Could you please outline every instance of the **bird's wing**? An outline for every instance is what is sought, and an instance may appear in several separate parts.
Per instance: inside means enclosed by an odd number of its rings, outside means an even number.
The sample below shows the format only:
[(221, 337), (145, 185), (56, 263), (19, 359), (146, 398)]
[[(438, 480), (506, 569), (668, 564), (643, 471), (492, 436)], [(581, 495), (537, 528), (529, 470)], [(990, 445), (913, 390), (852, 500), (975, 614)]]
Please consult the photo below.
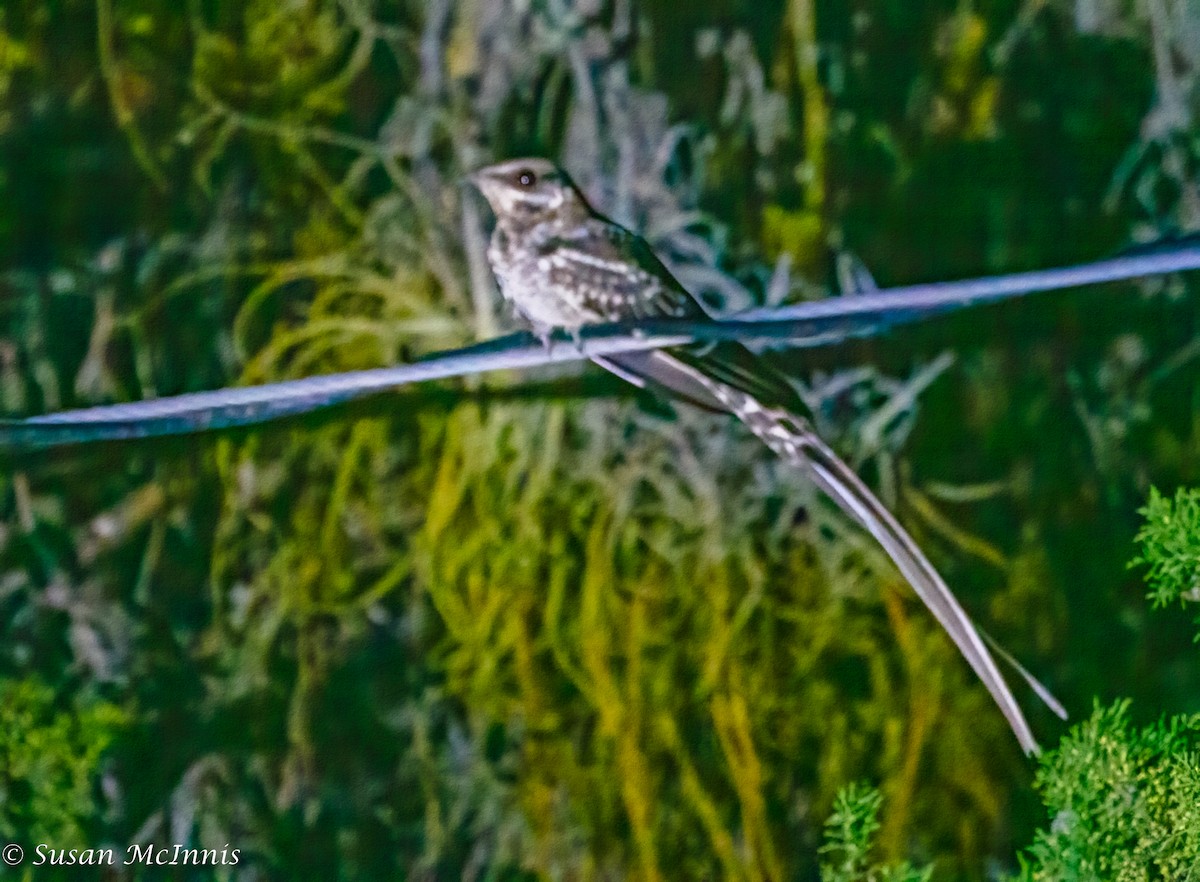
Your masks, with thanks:
[(718, 413), (726, 413), (726, 407), (702, 384), (697, 382), (692, 371), (679, 369), (679, 363), (664, 351), (653, 350), (592, 357), (595, 363), (639, 388), (650, 388), (674, 399), (682, 400), (708, 411)]
[(693, 372), (699, 372), (708, 380), (724, 384), (752, 396), (764, 407), (784, 409), (796, 416), (809, 416), (808, 409), (792, 384), (762, 358), (735, 341), (713, 341), (669, 349), (672, 363), (677, 367), (681, 364)]
[[(601, 217), (595, 217), (544, 242), (541, 247), (562, 274), (561, 283), (590, 294), (594, 310), (609, 320), (680, 318), (708, 320), (708, 314), (697, 300), (680, 284), (641, 237)], [(755, 396), (766, 405), (803, 413), (804, 405), (792, 386), (737, 341), (711, 341), (667, 351), (648, 351), (605, 356), (596, 362), (639, 386), (651, 385), (706, 409), (720, 412), (726, 409), (703, 383), (697, 381), (697, 371)], [(603, 297), (613, 298), (606, 313)]]
[[(592, 359), (624, 379), (641, 387), (652, 386), (669, 395), (714, 412), (728, 412), (728, 407), (712, 393), (709, 380), (714, 379), (753, 395), (767, 406), (784, 407), (795, 413), (805, 413), (803, 402), (786, 379), (766, 366), (760, 359), (740, 344), (731, 340), (694, 346), (610, 355)], [(697, 379), (698, 373), (708, 378), (703, 382)]]
[(593, 217), (573, 227), (560, 231), (537, 244), (537, 251), (550, 263), (551, 279), (564, 288), (576, 291), (603, 321), (620, 321), (672, 318), (705, 319), (708, 315), (700, 304), (675, 278), (641, 237), (601, 217)]

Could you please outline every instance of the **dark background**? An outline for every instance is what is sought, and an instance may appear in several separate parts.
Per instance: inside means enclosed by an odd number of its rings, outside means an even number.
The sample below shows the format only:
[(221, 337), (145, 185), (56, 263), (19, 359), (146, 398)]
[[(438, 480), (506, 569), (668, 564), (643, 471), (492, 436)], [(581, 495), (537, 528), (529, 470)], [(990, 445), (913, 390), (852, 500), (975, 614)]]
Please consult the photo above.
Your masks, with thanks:
[[(669, 409), (587, 369), (495, 378), (394, 396), (258, 429), (8, 456), (0, 479), (0, 839), (70, 848), (145, 841), (242, 850), (234, 878), (816, 878), (820, 832), (839, 786), (866, 779), (883, 795), (878, 857), (935, 863), (937, 878), (996, 878), (1047, 820), (1013, 739), (980, 686), (877, 549), (729, 420)], [(884, 285), (1022, 270), (1092, 259), (1197, 226), (1199, 22), (1194, 6), (1165, 0), (568, 2), (304, 0), (7, 0), (0, 8), (0, 401), (7, 416), (388, 364), (496, 334), (512, 324), (477, 270), (487, 217), (459, 180), (484, 161), (533, 152), (560, 158), (598, 206), (645, 235), (694, 290), (725, 309), (827, 294), (836, 251), (855, 253)], [(1057, 692), (1076, 718), (1125, 695), (1137, 721), (1197, 710), (1198, 669), (1186, 615), (1151, 612), (1139, 572), (1126, 569), (1147, 491), (1195, 481), (1198, 455), (1195, 312), (1184, 279), (1165, 279), (1038, 296), (901, 329), (879, 341), (773, 356), (809, 390), (821, 428), (893, 506), (976, 618)], [(1051, 746), (1065, 729), (1025, 694), (1040, 737)]]

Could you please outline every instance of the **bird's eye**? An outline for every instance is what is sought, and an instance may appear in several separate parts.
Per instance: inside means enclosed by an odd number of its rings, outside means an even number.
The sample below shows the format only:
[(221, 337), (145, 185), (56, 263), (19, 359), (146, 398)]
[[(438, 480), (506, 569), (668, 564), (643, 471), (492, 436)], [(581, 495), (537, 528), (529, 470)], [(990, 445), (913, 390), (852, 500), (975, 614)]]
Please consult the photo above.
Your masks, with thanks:
[(516, 175), (516, 179), (519, 185), (524, 188), (532, 188), (536, 183), (536, 176), (530, 169), (521, 169)]

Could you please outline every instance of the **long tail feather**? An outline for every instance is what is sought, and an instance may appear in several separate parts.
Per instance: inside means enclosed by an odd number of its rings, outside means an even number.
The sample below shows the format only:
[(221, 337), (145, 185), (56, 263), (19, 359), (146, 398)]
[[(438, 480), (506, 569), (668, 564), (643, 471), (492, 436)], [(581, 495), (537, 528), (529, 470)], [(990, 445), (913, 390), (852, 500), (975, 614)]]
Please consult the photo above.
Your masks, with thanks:
[(1054, 714), (1064, 721), (1069, 720), (1069, 715), (1066, 709), (1053, 693), (1019, 662), (1015, 657), (984, 630), (976, 625), (976, 629), (979, 634), (995, 654), (1017, 672), (1030, 688)]
[[(791, 427), (793, 435), (775, 448), (791, 463), (808, 468), (818, 486), (875, 537), (922, 600), (949, 635), (989, 691), (1014, 732), (1023, 750), (1028, 754), (1036, 754), (1039, 748), (1025, 717), (974, 625), (941, 577), (901, 525), (853, 471), (843, 462), (811, 431), (795, 431), (796, 427)], [(772, 438), (779, 438), (776, 429), (771, 428)]]
[(915, 591), (949, 635), (991, 694), (1027, 754), (1037, 754), (1039, 747), (1021, 709), (974, 625), (944, 581), (903, 527), (864, 483), (805, 422), (785, 412), (763, 408), (746, 394), (731, 390), (730, 410), (786, 461), (809, 472), (817, 486), (866, 529), (880, 544)]
[[(709, 372), (704, 358), (659, 351), (653, 359), (640, 359), (621, 367), (685, 399), (708, 405), (715, 402), (739, 419), (785, 461), (807, 471), (817, 485), (876, 539), (944, 629), (993, 697), (1027, 755), (1040, 751), (1028, 722), (998, 668), (983, 638), (946, 584), (903, 527), (851, 468), (818, 436), (805, 419), (787, 409), (766, 406), (754, 396), (725, 382), (725, 372)], [(1064, 709), (1045, 688), (1005, 652), (996, 647), (1055, 713), (1065, 717)]]

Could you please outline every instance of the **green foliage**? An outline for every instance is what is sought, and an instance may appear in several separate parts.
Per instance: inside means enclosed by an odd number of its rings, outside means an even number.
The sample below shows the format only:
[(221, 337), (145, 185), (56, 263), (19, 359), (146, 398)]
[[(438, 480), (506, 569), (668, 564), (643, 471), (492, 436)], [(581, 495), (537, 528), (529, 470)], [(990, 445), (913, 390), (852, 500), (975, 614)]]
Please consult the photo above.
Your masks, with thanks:
[(52, 843), (55, 848), (85, 848), (96, 843), (86, 838), (89, 831), (93, 832), (100, 809), (98, 792), (102, 758), (127, 722), (126, 715), (112, 704), (97, 701), (64, 706), (49, 686), (32, 679), (0, 681), (0, 838), (26, 845), (33, 843)]
[(1180, 487), (1172, 500), (1161, 495), (1156, 488), (1152, 488), (1146, 506), (1139, 510), (1145, 522), (1135, 538), (1141, 545), (1141, 553), (1131, 561), (1130, 566), (1143, 565), (1149, 568), (1146, 577), (1151, 589), (1149, 595), (1157, 608), (1176, 601), (1195, 600), (1200, 586), (1200, 490)]
[[(1057, 748), (1043, 756), (1035, 783), (1050, 816), (1049, 826), (1036, 834), (1034, 842), (1022, 856), (1021, 880), (1070, 880), (1194, 880), (1200, 866), (1200, 715), (1175, 715), (1140, 728), (1130, 721), (1130, 702), (1124, 699), (1104, 708), (1097, 703), (1090, 719), (1073, 727)], [(1192, 597), (1200, 567), (1200, 491), (1179, 487), (1172, 501), (1151, 487), (1147, 503), (1140, 511), (1145, 521), (1136, 538), (1142, 549), (1129, 566), (1148, 566), (1147, 580), (1155, 607)]]
[(839, 790), (835, 798), (832, 813), (825, 823), (824, 843), (819, 850), (822, 855), (821, 872), (822, 882), (928, 882), (932, 874), (932, 867), (918, 870), (906, 862), (885, 866), (873, 863), (870, 856), (874, 838), (880, 827), (878, 816), (883, 800), (879, 791), (863, 783), (852, 783)]
[(1055, 882), (1166, 880), (1194, 880), (1200, 864), (1200, 715), (1171, 717), (1139, 729), (1130, 722), (1128, 700), (1105, 707), (1096, 706), (1090, 719), (1073, 727), (1059, 747), (1043, 756), (1036, 783), (1051, 817), (1048, 828), (1040, 830), (1022, 858), (1021, 880)]

